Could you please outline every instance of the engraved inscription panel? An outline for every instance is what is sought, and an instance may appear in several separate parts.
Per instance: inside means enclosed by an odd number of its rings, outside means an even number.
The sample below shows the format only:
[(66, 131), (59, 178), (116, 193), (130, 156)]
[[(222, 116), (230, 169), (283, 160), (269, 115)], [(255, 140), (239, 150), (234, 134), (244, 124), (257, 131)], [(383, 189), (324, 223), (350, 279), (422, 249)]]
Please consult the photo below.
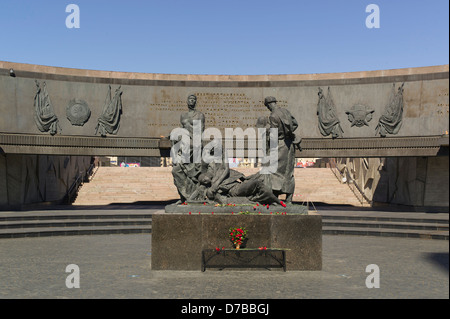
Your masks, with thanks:
[(449, 94), (448, 89), (443, 89), (439, 94), (438, 92), (437, 107), (437, 114), (440, 115), (445, 116), (449, 116)]
[[(205, 124), (206, 128), (211, 127), (218, 128), (224, 134), (224, 128), (235, 128), (239, 127), (244, 130), (249, 127), (255, 127), (257, 118), (261, 116), (268, 116), (270, 113), (264, 104), (264, 97), (260, 97), (256, 98), (242, 92), (203, 92), (198, 91), (191, 93), (197, 96), (197, 104), (196, 109), (205, 114)], [(176, 99), (164, 98), (157, 102), (149, 104), (151, 111), (159, 114), (158, 121), (153, 120), (149, 124), (149, 130), (163, 132), (161, 136), (169, 136), (170, 132), (175, 128), (180, 127), (180, 115), (188, 110), (186, 101), (188, 94), (185, 99)], [(277, 104), (282, 107), (288, 107), (288, 102), (280, 96)]]

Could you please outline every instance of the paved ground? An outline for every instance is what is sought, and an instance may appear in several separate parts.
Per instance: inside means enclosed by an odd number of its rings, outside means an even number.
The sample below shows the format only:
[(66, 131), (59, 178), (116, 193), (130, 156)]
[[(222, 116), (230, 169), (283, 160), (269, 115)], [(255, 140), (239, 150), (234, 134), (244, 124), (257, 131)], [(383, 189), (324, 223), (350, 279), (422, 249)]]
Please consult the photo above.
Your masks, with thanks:
[[(241, 302), (246, 299), (310, 298), (314, 299), (425, 298), (449, 299), (449, 241), (397, 238), (323, 235), (323, 270), (314, 272), (250, 271), (227, 270), (221, 271), (151, 271), (151, 235), (105, 235), (100, 236), (81, 236), (5, 239), (0, 240), (0, 299), (18, 298), (22, 299), (43, 298), (101, 298), (198, 299), (235, 299)], [(370, 264), (377, 264), (380, 270), (380, 288), (367, 289), (366, 284), (366, 267)], [(77, 264), (80, 270), (80, 289), (66, 287), (66, 266), (70, 264)]]

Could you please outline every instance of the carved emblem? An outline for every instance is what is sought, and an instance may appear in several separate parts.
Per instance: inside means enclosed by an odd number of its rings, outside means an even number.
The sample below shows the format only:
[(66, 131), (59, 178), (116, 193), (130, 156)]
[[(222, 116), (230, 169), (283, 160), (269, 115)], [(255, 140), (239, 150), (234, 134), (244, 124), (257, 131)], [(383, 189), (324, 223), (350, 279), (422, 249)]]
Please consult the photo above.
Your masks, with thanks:
[(368, 121), (369, 123), (372, 119), (374, 111), (365, 106), (360, 104), (355, 104), (351, 109), (351, 110), (346, 111), (347, 117), (348, 115), (348, 120), (352, 123), (351, 127), (355, 126), (360, 127), (365, 126), (369, 126)]
[(85, 101), (76, 99), (72, 99), (69, 103), (66, 109), (66, 114), (68, 119), (71, 123), (72, 125), (79, 126), (83, 126), (89, 119), (91, 115), (91, 112), (89, 108), (87, 103)]

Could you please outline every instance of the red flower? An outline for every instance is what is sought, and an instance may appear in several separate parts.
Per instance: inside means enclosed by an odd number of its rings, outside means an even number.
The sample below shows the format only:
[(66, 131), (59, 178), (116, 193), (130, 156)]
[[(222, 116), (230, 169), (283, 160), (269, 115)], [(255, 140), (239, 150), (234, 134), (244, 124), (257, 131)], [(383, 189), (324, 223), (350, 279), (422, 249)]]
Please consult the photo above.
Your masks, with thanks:
[(284, 207), (286, 207), (286, 204), (282, 201), (280, 201), (281, 205)]

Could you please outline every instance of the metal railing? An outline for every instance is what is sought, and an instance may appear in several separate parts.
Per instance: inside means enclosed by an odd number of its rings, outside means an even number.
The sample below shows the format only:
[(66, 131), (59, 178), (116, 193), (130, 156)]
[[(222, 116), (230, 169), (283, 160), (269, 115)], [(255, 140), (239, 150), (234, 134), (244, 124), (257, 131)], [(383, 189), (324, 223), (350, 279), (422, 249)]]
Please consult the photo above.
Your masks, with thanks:
[(337, 168), (336, 161), (333, 157), (329, 161), (331, 170), (335, 176), (341, 183), (345, 183), (350, 189), (361, 204), (361, 205), (368, 204), (372, 204), (372, 202), (364, 193), (364, 192), (359, 186), (348, 171), (346, 168), (343, 173)]
[[(73, 183), (72, 184), (69, 188), (66, 194), (65, 202), (68, 204), (72, 204), (76, 198), (80, 187), (83, 183), (89, 181), (95, 174), (97, 170), (94, 171), (95, 165), (93, 162), (86, 171), (84, 174), (81, 170), (78, 172)], [(98, 165), (97, 168), (98, 170)]]

